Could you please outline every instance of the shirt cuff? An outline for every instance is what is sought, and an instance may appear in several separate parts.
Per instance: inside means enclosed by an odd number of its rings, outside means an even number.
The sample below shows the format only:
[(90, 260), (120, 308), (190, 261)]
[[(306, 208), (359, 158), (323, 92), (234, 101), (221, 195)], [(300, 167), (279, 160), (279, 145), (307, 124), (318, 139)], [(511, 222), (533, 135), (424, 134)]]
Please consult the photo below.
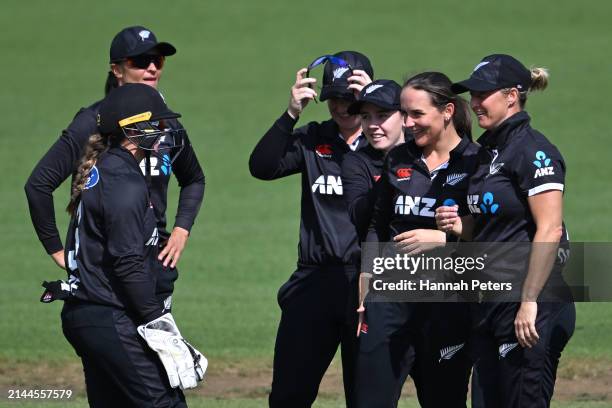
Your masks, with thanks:
[(64, 249), (61, 239), (57, 236), (53, 236), (53, 237), (42, 239), (41, 242), (47, 253), (50, 255)]
[(533, 188), (529, 190), (528, 189), (528, 194), (527, 194), (529, 197), (546, 191), (555, 190), (564, 191), (564, 184), (558, 183), (546, 183)]
[(286, 110), (281, 117), (276, 121), (276, 125), (284, 131), (288, 133), (292, 133), (295, 126), (299, 118), (297, 119), (292, 118)]

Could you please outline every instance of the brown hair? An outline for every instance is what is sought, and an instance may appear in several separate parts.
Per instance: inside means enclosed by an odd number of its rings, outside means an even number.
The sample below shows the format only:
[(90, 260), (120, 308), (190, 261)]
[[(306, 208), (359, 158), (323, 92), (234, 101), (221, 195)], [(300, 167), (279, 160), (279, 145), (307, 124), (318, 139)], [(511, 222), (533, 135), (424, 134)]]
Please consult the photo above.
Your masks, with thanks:
[(412, 77), (405, 81), (403, 88), (411, 88), (424, 91), (428, 93), (431, 99), (432, 104), (440, 111), (449, 103), (453, 104), (455, 108), (452, 120), (455, 129), (460, 136), (472, 139), (471, 130), (471, 115), (469, 107), (465, 100), (451, 90), (452, 81), (444, 74), (439, 72), (423, 72)]
[(109, 137), (104, 137), (98, 134), (93, 134), (89, 139), (78, 167), (74, 175), (71, 190), (71, 196), (70, 201), (66, 209), (66, 211), (72, 215), (74, 215), (82, 192), (89, 178), (89, 174), (100, 154), (108, 149)]

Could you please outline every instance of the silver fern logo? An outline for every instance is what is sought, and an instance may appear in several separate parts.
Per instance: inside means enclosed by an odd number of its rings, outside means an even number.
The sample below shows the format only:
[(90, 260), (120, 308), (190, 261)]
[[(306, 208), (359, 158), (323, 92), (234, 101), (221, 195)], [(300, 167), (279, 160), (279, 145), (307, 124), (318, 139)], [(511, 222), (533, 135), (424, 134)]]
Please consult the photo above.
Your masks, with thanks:
[(460, 350), (464, 347), (465, 343), (461, 343), (461, 344), (450, 346), (440, 349), (440, 356), (439, 363), (443, 360), (449, 360)]
[(167, 310), (170, 311), (172, 306), (172, 295), (170, 295), (163, 301), (164, 307), (163, 311)]
[(332, 82), (336, 80), (334, 79), (338, 79), (342, 77), (349, 69), (348, 67), (340, 67), (333, 70), (333, 78)]
[(489, 64), (491, 62), (489, 61), (486, 61), (482, 62), (476, 65), (476, 66), (473, 70), (473, 72), (477, 71), (480, 68), (484, 66)]
[(516, 348), (518, 345), (517, 341), (516, 343), (505, 343), (499, 346), (499, 358), (505, 358), (509, 352)]
[(377, 85), (372, 85), (365, 90), (365, 93), (366, 95), (371, 93), (376, 90), (384, 86), (380, 84), (375, 84)]
[(499, 172), (500, 170), (504, 165), (504, 163), (491, 163), (490, 166), (489, 175), (493, 175)]
[(454, 186), (457, 184), (466, 177), (468, 176), (468, 173), (454, 173), (448, 175), (444, 184), (445, 185), (449, 185)]
[(150, 35), (150, 31), (146, 30), (141, 30), (138, 34), (143, 42), (148, 39)]

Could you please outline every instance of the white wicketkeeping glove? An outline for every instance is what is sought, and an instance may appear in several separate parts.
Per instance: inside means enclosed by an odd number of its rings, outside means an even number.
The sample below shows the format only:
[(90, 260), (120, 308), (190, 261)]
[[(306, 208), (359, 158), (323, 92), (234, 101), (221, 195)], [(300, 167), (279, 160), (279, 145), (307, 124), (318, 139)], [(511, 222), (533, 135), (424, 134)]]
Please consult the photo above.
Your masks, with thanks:
[(181, 335), (171, 314), (168, 313), (150, 322), (138, 327), (138, 332), (145, 340), (151, 349), (157, 353), (167, 373), (171, 387), (175, 388), (180, 386), (181, 389), (187, 389), (196, 387), (198, 382), (203, 380), (208, 363), (207, 359), (197, 350), (186, 341)]

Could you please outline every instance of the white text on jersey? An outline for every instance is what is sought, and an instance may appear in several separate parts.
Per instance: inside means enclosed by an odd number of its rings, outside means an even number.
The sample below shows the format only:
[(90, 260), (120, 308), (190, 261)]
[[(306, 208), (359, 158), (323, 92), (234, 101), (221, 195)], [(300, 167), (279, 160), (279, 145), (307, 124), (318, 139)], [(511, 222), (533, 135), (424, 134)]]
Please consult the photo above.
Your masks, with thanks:
[(318, 192), (319, 194), (328, 195), (336, 194), (337, 195), (343, 195), (342, 181), (340, 176), (324, 175), (320, 175), (316, 180), (312, 186), (312, 192), (314, 193)]
[(432, 209), (435, 205), (436, 199), (424, 197), (400, 196), (396, 199), (395, 210), (395, 214), (406, 215), (412, 214), (427, 217), (434, 217), (435, 213)]

